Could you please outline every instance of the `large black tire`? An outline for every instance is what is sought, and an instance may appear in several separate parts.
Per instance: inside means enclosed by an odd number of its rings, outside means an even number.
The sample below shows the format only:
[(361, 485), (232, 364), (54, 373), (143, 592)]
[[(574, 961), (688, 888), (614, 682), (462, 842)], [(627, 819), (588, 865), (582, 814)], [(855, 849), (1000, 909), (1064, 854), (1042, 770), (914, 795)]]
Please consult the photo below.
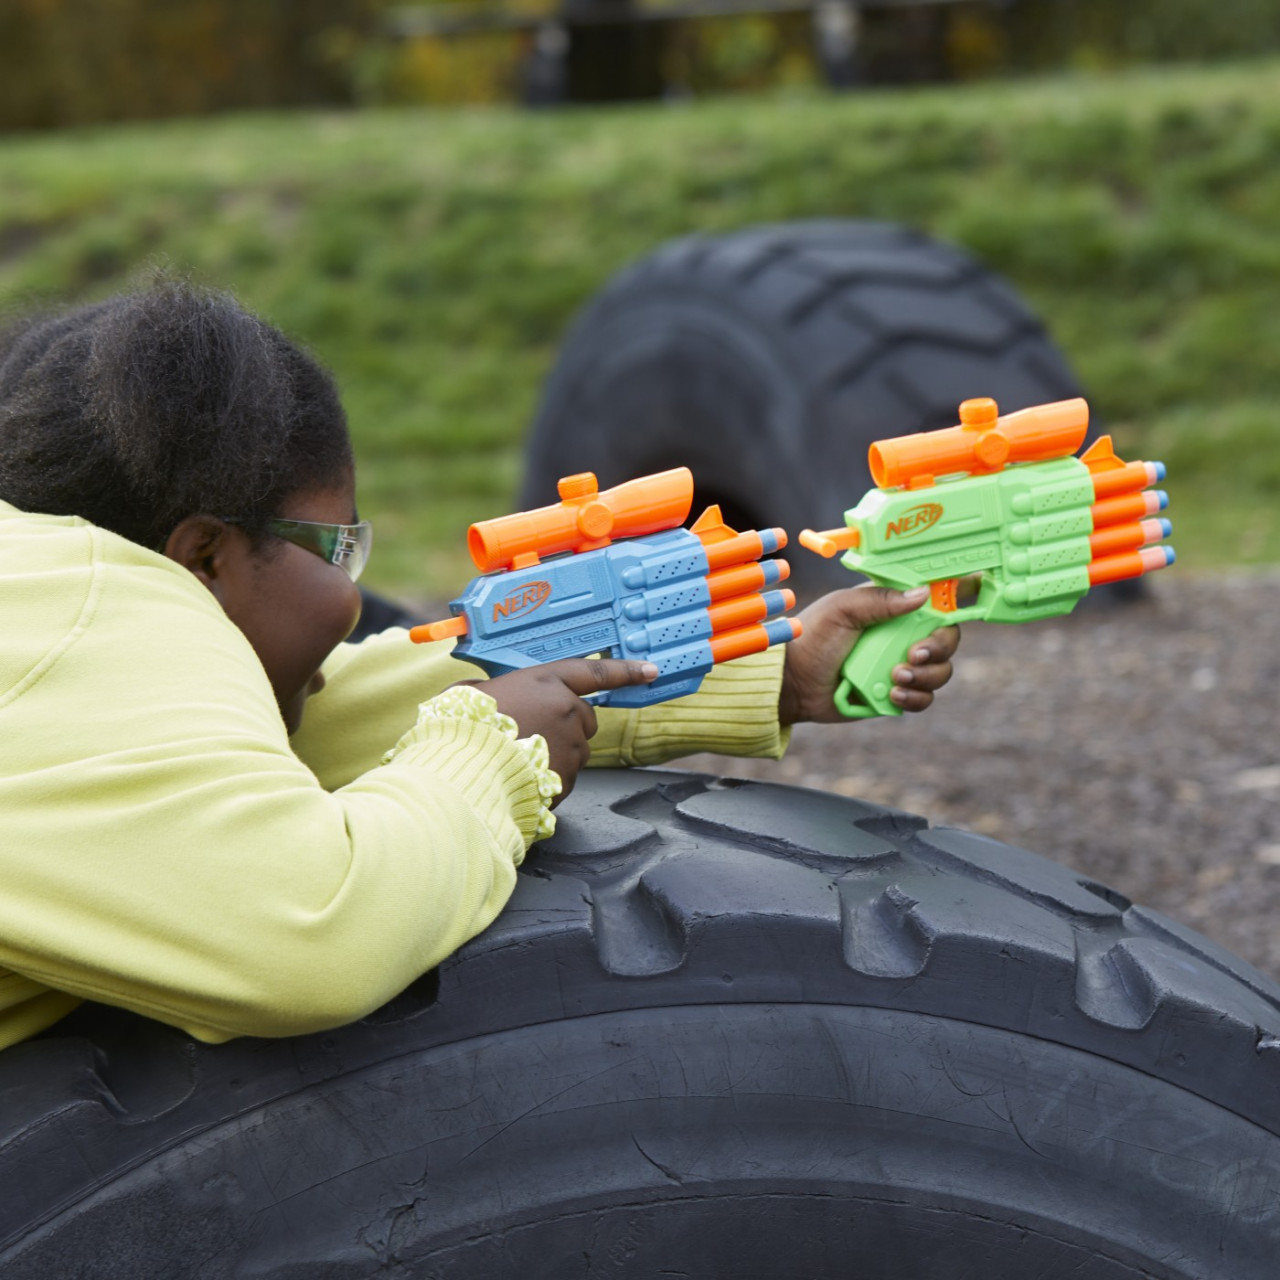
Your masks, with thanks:
[[(874, 222), (829, 221), (760, 227), (718, 236), (695, 235), (669, 243), (613, 279), (573, 324), (548, 382), (528, 441), (522, 508), (554, 502), (560, 475), (593, 470), (604, 485), (682, 464), (692, 467), (697, 485), (695, 512), (717, 500), (734, 527), (834, 528), (871, 483), (866, 461), (868, 445), (880, 438), (953, 425), (962, 399), (992, 395), (1006, 412), (1083, 393), (1038, 319), (1008, 284), (966, 253), (899, 226)], [(850, 583), (849, 572), (806, 551), (791, 555), (794, 585), (809, 592)]]
[(689, 774), (640, 770), (586, 774), (562, 810), (558, 835), (532, 852), (510, 907), (489, 931), (375, 1017), (328, 1035), (207, 1047), (144, 1020), (100, 1009), (73, 1015), (51, 1035), (0, 1053), (0, 1273), (8, 1280), (165, 1277), (572, 1279), (579, 1277), (858, 1277), (862, 1280), (1114, 1280), (1274, 1280), (1280, 1233), (1280, 989), (1195, 934), (1057, 866), (989, 839), (832, 795)]

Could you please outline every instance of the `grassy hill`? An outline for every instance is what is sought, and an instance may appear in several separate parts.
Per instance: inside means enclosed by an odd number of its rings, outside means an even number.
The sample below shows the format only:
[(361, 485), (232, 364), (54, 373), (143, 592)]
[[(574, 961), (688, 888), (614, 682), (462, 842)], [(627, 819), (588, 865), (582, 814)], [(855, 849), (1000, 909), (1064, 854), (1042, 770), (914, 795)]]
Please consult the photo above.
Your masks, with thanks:
[(1168, 461), (1181, 562), (1202, 567), (1280, 560), (1280, 63), (1266, 61), (1236, 66), (839, 97), (808, 95), (550, 114), (413, 110), (231, 117), (0, 139), (0, 299), (89, 299), (120, 287), (159, 261), (227, 289), (318, 351), (342, 382), (361, 461), (361, 506), (379, 525), (371, 583), (408, 596), (446, 596), (470, 574), (462, 543), (467, 522), (508, 509), (519, 473), (521, 438), (568, 318), (615, 270), (672, 235), (801, 217), (873, 217), (903, 221), (964, 245), (1008, 276), (1045, 318), (1124, 447)]

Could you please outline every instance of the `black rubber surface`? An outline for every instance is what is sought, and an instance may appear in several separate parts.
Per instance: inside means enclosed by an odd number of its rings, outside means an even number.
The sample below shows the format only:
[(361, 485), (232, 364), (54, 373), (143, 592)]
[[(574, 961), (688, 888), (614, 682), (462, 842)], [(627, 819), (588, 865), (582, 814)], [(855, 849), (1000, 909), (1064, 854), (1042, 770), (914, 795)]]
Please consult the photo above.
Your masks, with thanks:
[[(1039, 321), (1008, 283), (962, 251), (890, 223), (830, 221), (758, 227), (720, 236), (693, 236), (670, 243), (616, 277), (575, 321), (547, 385), (527, 446), (522, 509), (554, 502), (559, 476), (592, 469), (603, 486), (667, 467), (689, 465), (698, 485), (694, 514), (718, 500), (734, 527), (832, 528), (871, 484), (865, 458), (869, 444), (880, 438), (955, 424), (962, 399), (992, 395), (1006, 412), (1083, 393)], [(837, 564), (798, 549), (790, 554), (794, 584), (807, 591), (847, 585), (851, 576)]]
[(989, 839), (829, 794), (666, 771), (588, 771), (560, 812), (560, 831), (531, 854), (510, 907), (488, 932), (367, 1022), (325, 1035), (208, 1047), (128, 1014), (86, 1007), (42, 1039), (0, 1052), (0, 1274), (7, 1280), (55, 1277), (636, 1277), (828, 1277), (1014, 1280), (1063, 1277), (1271, 1280), (1280, 1239), (1280, 989), (1198, 936), (1054, 864)]

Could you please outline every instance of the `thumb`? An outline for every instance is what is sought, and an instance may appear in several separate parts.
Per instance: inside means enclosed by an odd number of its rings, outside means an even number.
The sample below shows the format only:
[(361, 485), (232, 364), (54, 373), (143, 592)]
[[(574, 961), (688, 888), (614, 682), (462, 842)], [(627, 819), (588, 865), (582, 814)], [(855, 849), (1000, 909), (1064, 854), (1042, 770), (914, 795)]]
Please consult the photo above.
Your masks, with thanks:
[(847, 589), (841, 602), (847, 625), (857, 629), (862, 629), (911, 612), (921, 607), (930, 598), (930, 589), (926, 586), (916, 587), (904, 592), (890, 588), (871, 585), (864, 585)]

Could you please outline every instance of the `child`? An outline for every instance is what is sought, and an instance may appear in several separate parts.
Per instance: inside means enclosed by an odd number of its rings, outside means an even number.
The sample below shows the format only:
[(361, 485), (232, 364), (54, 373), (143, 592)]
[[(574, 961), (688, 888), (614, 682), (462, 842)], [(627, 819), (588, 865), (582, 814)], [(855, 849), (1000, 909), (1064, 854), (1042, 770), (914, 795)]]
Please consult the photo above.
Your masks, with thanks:
[[(800, 641), (715, 669), (696, 696), (637, 712), (593, 711), (581, 695), (652, 679), (652, 667), (622, 660), (566, 660), (484, 681), (445, 644), (417, 648), (399, 630), (344, 646), (360, 610), (356, 579), (371, 543), (354, 505), (354, 459), (333, 381), (310, 357), (227, 297), (164, 280), (142, 291), (26, 325), (0, 346), (0, 603), (7, 629), (0, 665), (0, 1047), (41, 1032), (85, 998), (123, 1006), (215, 1042), (239, 1035), (289, 1035), (347, 1023), (379, 1006), (494, 920), (514, 887), (516, 867), (594, 747), (593, 764), (649, 764), (701, 750), (779, 756), (790, 723), (839, 719), (830, 699), (840, 664), (861, 627), (919, 606), (920, 598), (866, 587), (835, 592), (808, 608)], [(900, 706), (922, 711), (949, 676), (957, 632), (937, 631), (894, 674)]]

